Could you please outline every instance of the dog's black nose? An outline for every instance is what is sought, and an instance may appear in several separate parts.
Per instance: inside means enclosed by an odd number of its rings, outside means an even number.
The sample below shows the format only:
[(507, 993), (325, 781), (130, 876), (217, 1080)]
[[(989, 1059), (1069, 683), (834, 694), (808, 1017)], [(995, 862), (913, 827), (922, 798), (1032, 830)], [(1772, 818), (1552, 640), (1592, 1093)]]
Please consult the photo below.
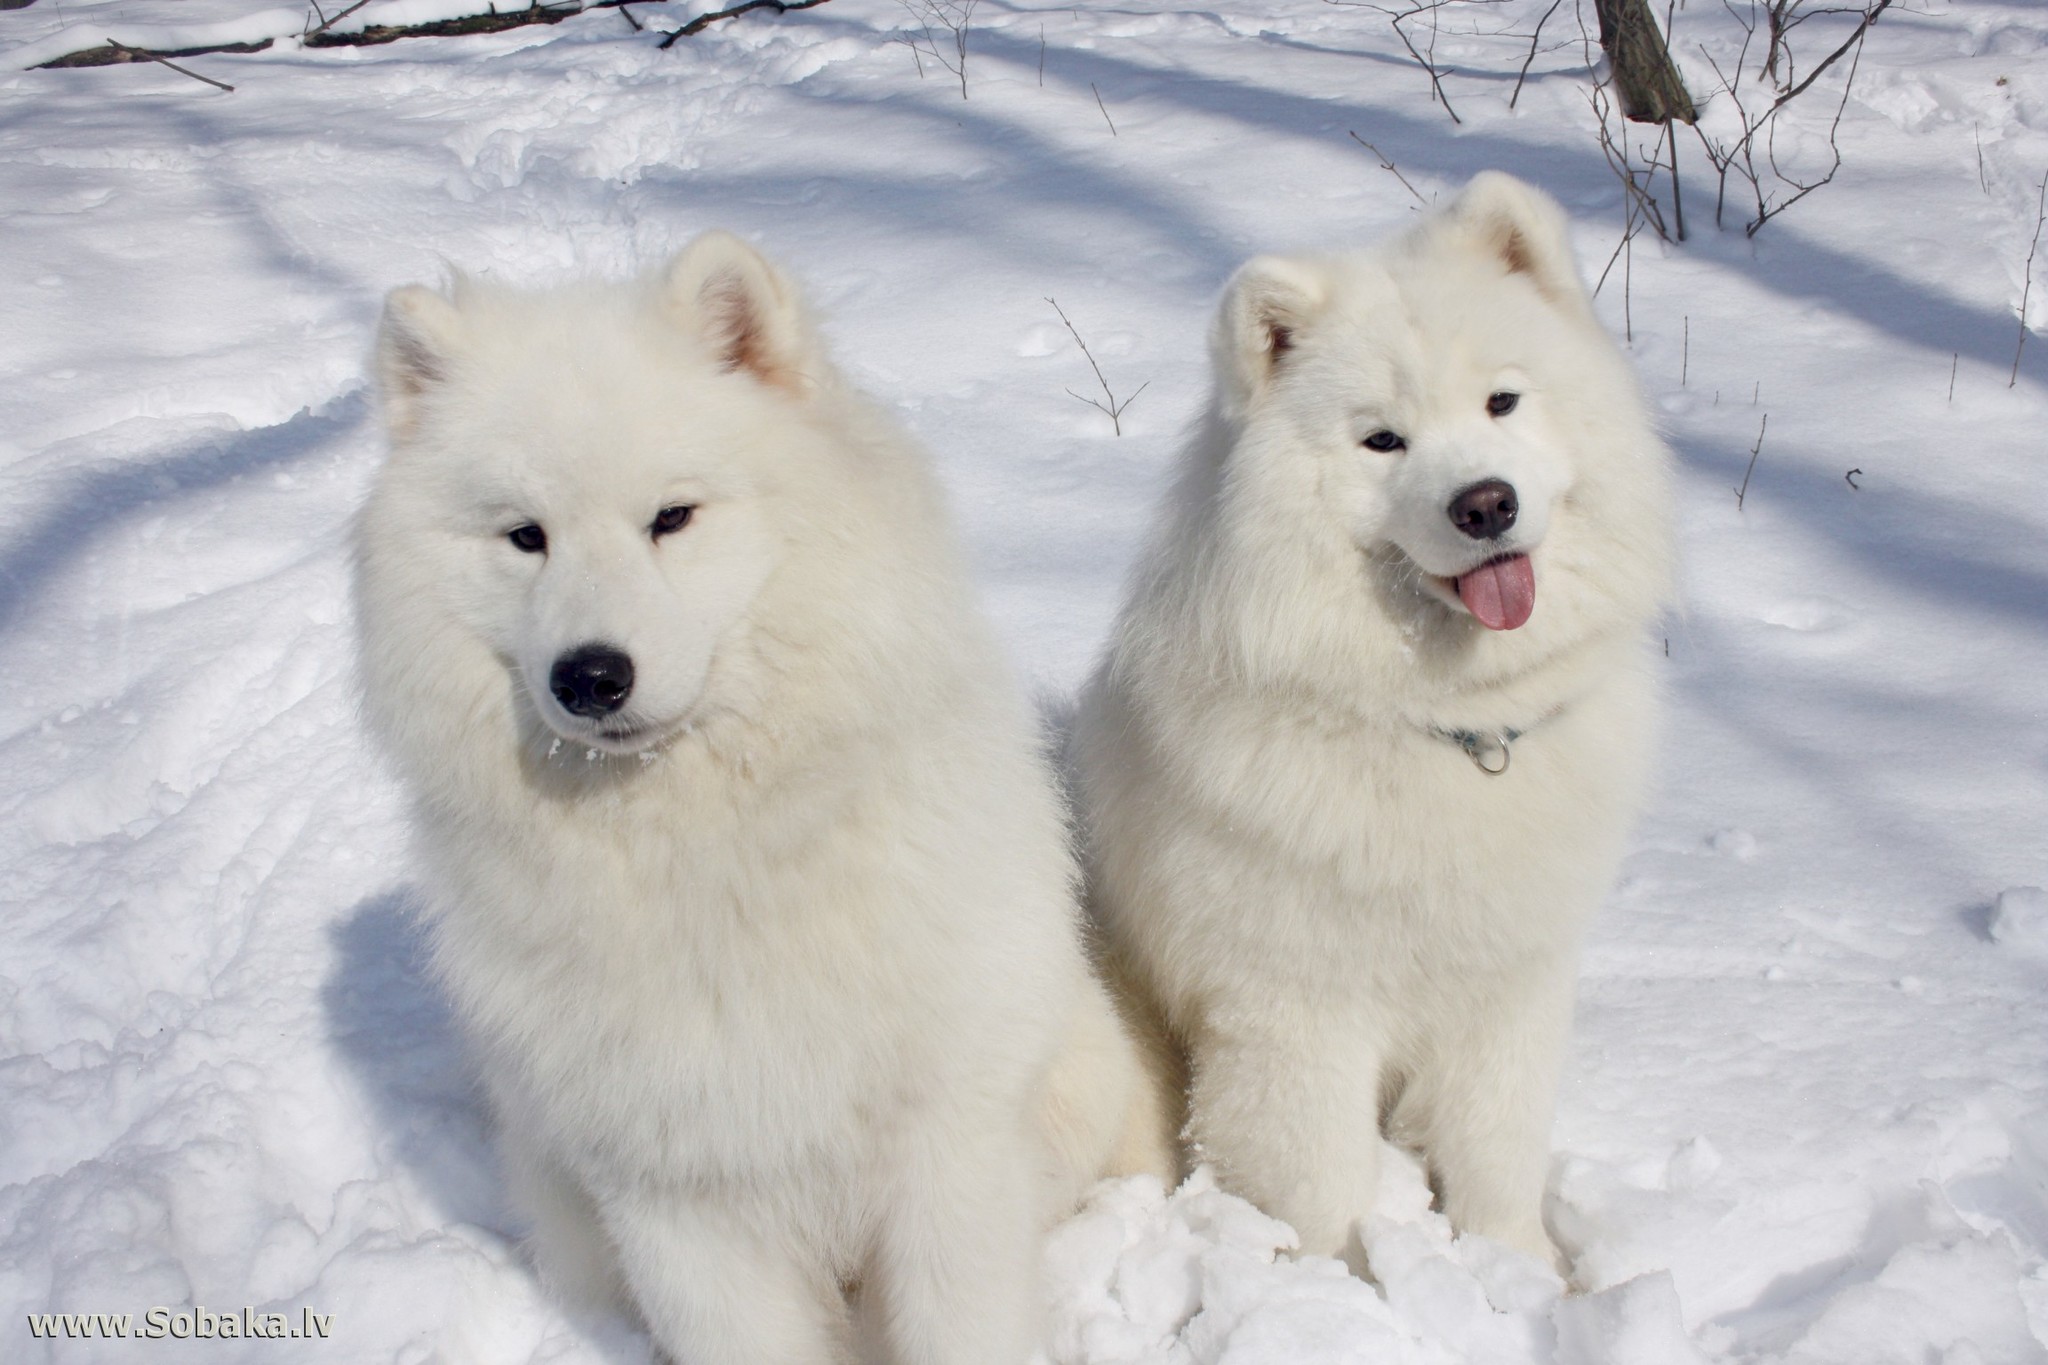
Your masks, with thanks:
[(626, 653), (609, 645), (592, 644), (580, 647), (558, 658), (550, 670), (550, 690), (563, 709), (576, 716), (595, 717), (611, 714), (623, 706), (631, 692), (634, 676), (633, 662)]
[(1465, 488), (1451, 502), (1447, 510), (1449, 518), (1459, 531), (1473, 539), (1494, 539), (1504, 534), (1515, 522), (1518, 510), (1516, 491), (1504, 480), (1490, 479)]

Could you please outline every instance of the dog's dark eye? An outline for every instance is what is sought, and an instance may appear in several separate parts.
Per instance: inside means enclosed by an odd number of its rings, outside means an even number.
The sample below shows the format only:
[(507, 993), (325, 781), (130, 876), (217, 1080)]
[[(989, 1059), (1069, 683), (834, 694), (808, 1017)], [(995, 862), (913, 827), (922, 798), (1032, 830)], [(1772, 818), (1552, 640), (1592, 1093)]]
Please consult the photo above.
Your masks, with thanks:
[(1489, 414), (1496, 417), (1502, 417), (1514, 411), (1518, 403), (1520, 395), (1514, 392), (1503, 391), (1490, 394), (1485, 407)]
[(547, 540), (545, 532), (538, 524), (528, 523), (515, 528), (507, 534), (507, 539), (518, 549), (527, 553), (544, 553), (547, 547)]
[(659, 511), (650, 528), (652, 536), (657, 539), (682, 529), (688, 524), (694, 511), (692, 506), (676, 505), (663, 508)]
[(1382, 429), (1374, 432), (1364, 438), (1362, 444), (1369, 449), (1381, 452), (1392, 452), (1406, 449), (1407, 444), (1404, 438), (1394, 432)]

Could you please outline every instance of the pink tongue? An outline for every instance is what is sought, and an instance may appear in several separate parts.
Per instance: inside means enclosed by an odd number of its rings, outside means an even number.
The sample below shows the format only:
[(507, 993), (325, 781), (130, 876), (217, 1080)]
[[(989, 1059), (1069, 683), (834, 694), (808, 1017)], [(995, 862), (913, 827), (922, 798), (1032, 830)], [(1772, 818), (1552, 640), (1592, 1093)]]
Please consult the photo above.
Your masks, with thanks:
[(1532, 563), (1527, 555), (1516, 555), (1482, 565), (1457, 579), (1456, 588), (1464, 606), (1489, 630), (1510, 630), (1522, 626), (1532, 614), (1535, 597), (1535, 585)]

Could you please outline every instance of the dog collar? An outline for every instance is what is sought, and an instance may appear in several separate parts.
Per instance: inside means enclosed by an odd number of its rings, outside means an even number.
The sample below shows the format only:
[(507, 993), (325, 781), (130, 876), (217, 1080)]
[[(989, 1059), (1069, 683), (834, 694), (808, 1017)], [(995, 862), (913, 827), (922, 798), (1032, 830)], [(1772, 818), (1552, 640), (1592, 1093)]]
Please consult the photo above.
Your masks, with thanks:
[(1504, 775), (1510, 765), (1513, 743), (1538, 726), (1556, 717), (1565, 708), (1561, 705), (1541, 715), (1522, 729), (1507, 727), (1492, 730), (1448, 729), (1437, 726), (1427, 727), (1429, 733), (1462, 749), (1480, 771), (1490, 776)]

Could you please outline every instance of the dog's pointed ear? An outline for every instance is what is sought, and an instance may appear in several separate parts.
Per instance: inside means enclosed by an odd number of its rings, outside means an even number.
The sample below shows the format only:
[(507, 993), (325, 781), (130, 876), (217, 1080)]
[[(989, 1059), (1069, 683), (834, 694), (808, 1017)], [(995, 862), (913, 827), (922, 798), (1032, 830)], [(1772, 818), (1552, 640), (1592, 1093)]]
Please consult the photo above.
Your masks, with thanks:
[(723, 369), (747, 372), (762, 382), (801, 391), (815, 366), (815, 339), (796, 286), (752, 246), (732, 234), (714, 230), (698, 237), (679, 253), (666, 269), (661, 300), (671, 319), (703, 340)]
[(387, 295), (377, 337), (375, 363), (387, 433), (402, 441), (415, 430), (422, 398), (447, 379), (451, 360), (464, 343), (464, 322), (457, 305), (439, 292), (420, 286), (405, 286)]
[(1241, 408), (1262, 393), (1287, 358), (1300, 332), (1321, 312), (1328, 299), (1328, 280), (1311, 262), (1275, 256), (1260, 256), (1240, 267), (1226, 288), (1211, 342), (1218, 370), (1225, 379), (1227, 396), (1235, 408)]
[(1558, 304), (1590, 311), (1591, 304), (1571, 250), (1567, 217), (1555, 200), (1540, 190), (1500, 171), (1485, 171), (1475, 176), (1446, 211), (1449, 220), (1466, 230), (1480, 249), (1498, 259), (1511, 274), (1526, 275), (1539, 291)]

